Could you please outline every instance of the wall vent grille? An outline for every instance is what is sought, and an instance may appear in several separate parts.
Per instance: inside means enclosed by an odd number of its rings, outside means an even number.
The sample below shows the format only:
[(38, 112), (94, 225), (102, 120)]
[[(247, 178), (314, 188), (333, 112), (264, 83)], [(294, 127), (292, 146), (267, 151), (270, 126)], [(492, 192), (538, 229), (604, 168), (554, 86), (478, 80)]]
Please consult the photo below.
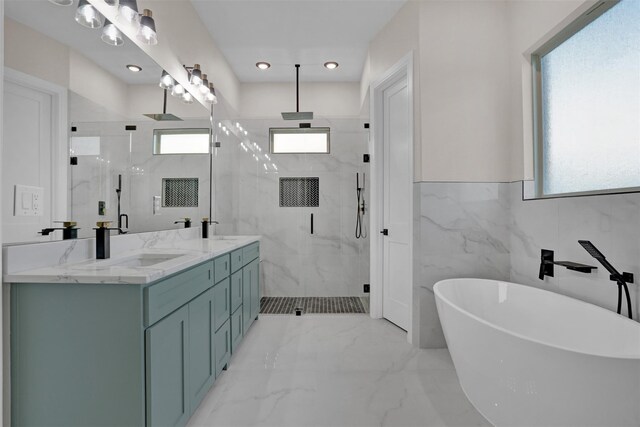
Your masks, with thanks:
[(162, 178), (163, 198), (163, 207), (198, 207), (198, 202), (199, 178)]
[(280, 207), (319, 207), (319, 177), (281, 177), (279, 182), (280, 196)]

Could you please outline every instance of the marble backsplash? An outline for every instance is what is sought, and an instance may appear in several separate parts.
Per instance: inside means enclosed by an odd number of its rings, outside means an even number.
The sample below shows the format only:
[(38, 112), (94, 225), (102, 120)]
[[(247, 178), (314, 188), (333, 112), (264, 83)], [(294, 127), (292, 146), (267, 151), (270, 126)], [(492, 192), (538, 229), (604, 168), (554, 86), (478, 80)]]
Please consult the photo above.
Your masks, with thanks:
[[(581, 239), (591, 240), (607, 257), (617, 270), (640, 274), (640, 193), (522, 201), (522, 183), (415, 183), (414, 194), (416, 209), (414, 216), (419, 236), (415, 258), (414, 311), (420, 314), (414, 318), (414, 342), (423, 347), (442, 347), (446, 345), (437, 314), (432, 287), (438, 280), (457, 277), (473, 277), (511, 281), (560, 293), (614, 310), (617, 300), (617, 288), (609, 280), (607, 272), (597, 264), (577, 242)], [(541, 248), (554, 250), (556, 258), (599, 266), (594, 274), (584, 274), (556, 267), (554, 278), (538, 279)], [(630, 286), (634, 309), (634, 318), (639, 320), (640, 292), (635, 284)]]

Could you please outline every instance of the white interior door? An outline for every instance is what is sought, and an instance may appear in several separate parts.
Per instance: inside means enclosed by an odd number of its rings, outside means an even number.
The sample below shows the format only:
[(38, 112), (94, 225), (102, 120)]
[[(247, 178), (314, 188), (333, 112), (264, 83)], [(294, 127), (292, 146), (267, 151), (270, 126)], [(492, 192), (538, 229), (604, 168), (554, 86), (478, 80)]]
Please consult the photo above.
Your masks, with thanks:
[[(53, 100), (50, 94), (26, 87), (6, 80), (4, 86), (3, 132), (2, 183), (3, 205), (2, 209), (3, 243), (50, 240), (52, 238), (39, 235), (38, 231), (52, 225), (52, 145), (53, 129), (52, 116)], [(44, 188), (42, 203), (41, 216), (16, 216), (14, 211), (15, 191), (16, 185)], [(18, 198), (17, 203), (21, 204), (26, 202)]]
[(383, 212), (382, 223), (388, 234), (383, 236), (383, 317), (408, 331), (410, 320), (411, 282), (411, 256), (411, 196), (410, 156), (411, 142), (409, 100), (407, 78), (406, 74), (383, 91), (383, 198)]

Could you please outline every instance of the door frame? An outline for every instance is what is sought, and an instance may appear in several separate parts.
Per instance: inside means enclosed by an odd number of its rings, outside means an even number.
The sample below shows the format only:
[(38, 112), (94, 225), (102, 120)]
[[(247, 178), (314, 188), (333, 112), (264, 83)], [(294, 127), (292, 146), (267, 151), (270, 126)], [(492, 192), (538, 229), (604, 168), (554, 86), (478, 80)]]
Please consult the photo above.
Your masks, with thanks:
[(51, 164), (52, 193), (51, 198), (51, 220), (67, 220), (68, 210), (68, 154), (68, 93), (66, 88), (11, 68), (4, 67), (4, 81), (48, 94), (52, 97), (51, 120), (52, 127)]
[[(371, 120), (369, 148), (371, 155), (371, 176), (370, 213), (371, 217), (370, 236), (370, 314), (372, 318), (383, 318), (383, 240), (380, 232), (383, 228), (383, 191), (384, 185), (383, 180), (384, 162), (383, 155), (384, 151), (383, 142), (384, 128), (383, 95), (385, 90), (390, 87), (401, 79), (406, 78), (407, 82), (409, 118), (409, 134), (411, 145), (409, 151), (409, 182), (407, 182), (411, 196), (409, 200), (410, 208), (407, 213), (409, 226), (409, 235), (413, 236), (413, 189), (414, 167), (414, 118), (413, 51), (411, 51), (390, 68), (377, 80), (370, 87), (370, 112)], [(411, 288), (409, 306), (409, 323), (407, 331), (407, 339), (410, 344), (412, 340), (413, 310), (413, 237), (409, 240), (409, 247), (411, 256), (409, 260), (409, 274)]]

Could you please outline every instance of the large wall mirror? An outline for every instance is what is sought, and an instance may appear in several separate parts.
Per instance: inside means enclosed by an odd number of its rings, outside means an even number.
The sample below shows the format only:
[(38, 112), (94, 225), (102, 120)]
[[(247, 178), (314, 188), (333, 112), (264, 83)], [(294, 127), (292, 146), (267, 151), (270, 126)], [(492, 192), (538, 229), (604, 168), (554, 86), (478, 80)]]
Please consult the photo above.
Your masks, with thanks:
[[(152, 231), (180, 227), (174, 222), (188, 216), (196, 221), (210, 214), (211, 190), (211, 165), (209, 137), (213, 111), (195, 101), (189, 105), (165, 92), (158, 84), (163, 70), (125, 36), (120, 46), (109, 45), (102, 40), (103, 28), (89, 29), (75, 22), (76, 5), (62, 8), (46, 0), (6, 0), (5, 7), (4, 153), (2, 168), (3, 214), (3, 241), (9, 244), (63, 239), (63, 230), (41, 233), (46, 229), (64, 228), (64, 220), (77, 223), (77, 237), (93, 237), (96, 221), (112, 221), (112, 227), (120, 226), (128, 233)], [(139, 66), (142, 70), (134, 72), (129, 65)]]

